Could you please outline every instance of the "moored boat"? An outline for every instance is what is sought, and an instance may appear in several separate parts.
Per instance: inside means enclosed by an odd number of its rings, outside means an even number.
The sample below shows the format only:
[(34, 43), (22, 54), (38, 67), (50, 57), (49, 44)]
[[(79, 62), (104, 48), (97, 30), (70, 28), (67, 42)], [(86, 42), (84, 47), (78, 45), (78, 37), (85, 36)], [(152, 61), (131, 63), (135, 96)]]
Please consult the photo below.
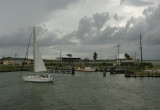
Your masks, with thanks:
[(79, 71), (88, 72), (92, 72), (96, 71), (96, 68), (94, 67), (80, 67), (82, 68), (78, 67), (74, 69), (76, 70), (74, 71)]

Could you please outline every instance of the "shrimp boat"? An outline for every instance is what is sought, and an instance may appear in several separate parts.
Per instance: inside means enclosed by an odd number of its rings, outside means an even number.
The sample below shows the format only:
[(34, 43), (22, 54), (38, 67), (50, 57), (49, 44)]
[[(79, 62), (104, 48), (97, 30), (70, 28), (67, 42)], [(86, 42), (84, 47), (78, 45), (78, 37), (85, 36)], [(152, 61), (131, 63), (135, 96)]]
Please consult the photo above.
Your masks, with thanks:
[(36, 38), (35, 27), (33, 27), (33, 51), (34, 65), (34, 72), (35, 74), (31, 76), (22, 76), (22, 78), (24, 81), (31, 82), (53, 82), (53, 76), (51, 74), (43, 75), (36, 75), (36, 73), (38, 73), (45, 72), (46, 70), (45, 64), (44, 63), (41, 57), (41, 56), (38, 46)]

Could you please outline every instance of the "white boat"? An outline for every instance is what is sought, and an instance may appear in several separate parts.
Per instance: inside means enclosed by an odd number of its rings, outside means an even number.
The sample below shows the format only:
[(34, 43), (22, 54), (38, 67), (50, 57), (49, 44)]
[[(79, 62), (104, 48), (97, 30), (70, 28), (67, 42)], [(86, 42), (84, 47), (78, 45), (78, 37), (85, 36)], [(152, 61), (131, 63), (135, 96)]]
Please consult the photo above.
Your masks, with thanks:
[(80, 71), (88, 72), (92, 72), (96, 71), (96, 68), (92, 67), (86, 67)]
[(75, 71), (81, 71), (83, 69), (79, 67), (77, 67), (76, 66)]
[(92, 72), (96, 71), (96, 68), (92, 67), (83, 67), (85, 68), (81, 67), (82, 68), (78, 67), (74, 69), (76, 70), (74, 71), (79, 71), (88, 72)]
[[(36, 38), (35, 30), (35, 26), (33, 29), (33, 50), (34, 64), (34, 72), (35, 74), (41, 72), (39, 73), (43, 72), (47, 71), (46, 70), (45, 64), (44, 63), (41, 57), (41, 56), (38, 46)], [(22, 78), (24, 81), (35, 82), (53, 82), (53, 76), (50, 74), (46, 74), (48, 75), (43, 76), (45, 75), (40, 75), (26, 76), (22, 76)]]

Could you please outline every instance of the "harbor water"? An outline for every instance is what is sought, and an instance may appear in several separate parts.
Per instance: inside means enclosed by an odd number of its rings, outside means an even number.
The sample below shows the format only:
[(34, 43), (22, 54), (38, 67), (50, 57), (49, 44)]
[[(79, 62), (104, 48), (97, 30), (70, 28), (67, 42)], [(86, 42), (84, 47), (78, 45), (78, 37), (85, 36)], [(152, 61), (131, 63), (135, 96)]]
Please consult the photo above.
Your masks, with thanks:
[[(70, 74), (54, 74), (54, 83), (37, 83), (25, 82), (19, 77), (20, 73), (16, 72), (11, 72), (9, 73), (0, 73), (0, 110), (160, 110), (160, 78), (125, 78), (123, 74), (113, 75), (106, 73), (106, 77), (103, 77), (103, 73), (99, 72), (76, 72), (74, 76)], [(26, 72), (23, 75), (31, 74), (32, 73)]]

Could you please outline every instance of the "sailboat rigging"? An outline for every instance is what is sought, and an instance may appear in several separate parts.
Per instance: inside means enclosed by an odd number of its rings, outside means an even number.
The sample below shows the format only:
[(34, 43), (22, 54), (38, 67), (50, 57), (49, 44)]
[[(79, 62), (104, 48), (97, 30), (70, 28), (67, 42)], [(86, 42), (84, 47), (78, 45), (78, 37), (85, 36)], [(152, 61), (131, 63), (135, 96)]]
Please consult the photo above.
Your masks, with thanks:
[[(38, 47), (37, 38), (36, 40), (35, 26), (33, 29), (33, 52), (34, 66), (34, 73), (43, 72), (47, 71), (47, 70), (44, 63), (42, 58), (41, 57), (40, 51)], [(27, 76), (22, 76), (22, 77), (24, 81), (35, 82), (52, 82), (53, 80), (53, 76), (50, 74), (48, 74), (44, 76), (43, 75), (39, 75)], [(27, 52), (26, 54), (28, 54)], [(30, 44), (30, 41), (29, 42)], [(28, 52), (28, 49), (27, 50)]]

